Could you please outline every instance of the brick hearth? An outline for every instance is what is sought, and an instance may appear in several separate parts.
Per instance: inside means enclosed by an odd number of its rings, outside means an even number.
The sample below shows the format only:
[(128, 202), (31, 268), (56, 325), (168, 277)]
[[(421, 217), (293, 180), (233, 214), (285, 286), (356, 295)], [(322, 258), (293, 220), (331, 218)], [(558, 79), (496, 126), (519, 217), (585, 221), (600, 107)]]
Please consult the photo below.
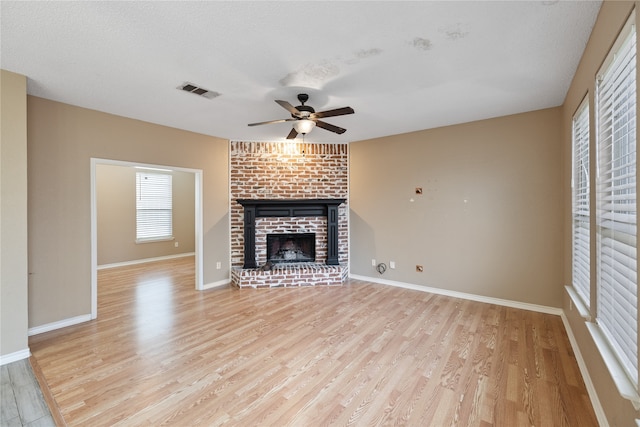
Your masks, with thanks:
[(322, 264), (304, 263), (299, 264), (278, 264), (273, 266), (271, 270), (265, 271), (258, 269), (245, 269), (241, 267), (232, 267), (231, 278), (232, 285), (241, 288), (261, 288), (284, 287), (316, 286), (325, 285), (329, 286), (336, 285), (342, 285), (347, 278), (348, 272), (346, 266), (331, 266)]

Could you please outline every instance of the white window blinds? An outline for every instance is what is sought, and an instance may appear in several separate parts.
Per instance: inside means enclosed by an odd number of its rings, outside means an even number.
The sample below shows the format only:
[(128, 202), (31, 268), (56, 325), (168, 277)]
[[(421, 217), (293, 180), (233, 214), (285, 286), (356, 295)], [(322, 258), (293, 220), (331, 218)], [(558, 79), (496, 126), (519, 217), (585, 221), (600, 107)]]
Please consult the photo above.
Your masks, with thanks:
[(596, 321), (634, 384), (638, 386), (637, 294), (637, 256), (636, 177), (636, 56), (635, 29), (631, 27), (621, 34), (619, 42), (614, 47), (612, 60), (606, 62), (597, 84), (597, 187), (596, 191), (597, 211), (596, 215), (597, 277), (597, 314)]
[(136, 172), (136, 241), (141, 242), (155, 240), (169, 239), (172, 238), (172, 175), (159, 173)]
[(590, 214), (589, 157), (589, 108), (588, 99), (585, 100), (573, 118), (572, 152), (573, 164), (572, 189), (572, 227), (573, 231), (572, 240), (572, 259), (573, 285), (586, 307), (590, 306)]

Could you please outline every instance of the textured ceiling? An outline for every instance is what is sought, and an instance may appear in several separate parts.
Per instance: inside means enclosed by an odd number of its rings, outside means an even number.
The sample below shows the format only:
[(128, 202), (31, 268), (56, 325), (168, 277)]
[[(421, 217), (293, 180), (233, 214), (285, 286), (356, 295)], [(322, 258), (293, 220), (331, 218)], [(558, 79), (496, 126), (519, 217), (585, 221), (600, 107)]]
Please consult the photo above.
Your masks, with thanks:
[[(292, 127), (290, 122), (251, 127), (246, 124), (290, 117), (274, 100), (283, 99), (297, 106), (296, 93), (309, 93), (309, 103), (317, 111), (349, 106), (355, 109), (354, 115), (328, 118), (324, 120), (348, 130), (342, 136), (317, 128), (306, 136), (306, 142), (348, 142), (477, 120), (561, 105), (594, 24), (601, 2), (585, 1), (440, 2), (434, 1), (278, 2), (210, 1), (188, 2), (0, 2), (1, 35), (0, 67), (28, 76), (28, 94), (150, 122), (234, 140), (282, 141)], [(176, 89), (186, 81), (220, 94), (212, 100)]]

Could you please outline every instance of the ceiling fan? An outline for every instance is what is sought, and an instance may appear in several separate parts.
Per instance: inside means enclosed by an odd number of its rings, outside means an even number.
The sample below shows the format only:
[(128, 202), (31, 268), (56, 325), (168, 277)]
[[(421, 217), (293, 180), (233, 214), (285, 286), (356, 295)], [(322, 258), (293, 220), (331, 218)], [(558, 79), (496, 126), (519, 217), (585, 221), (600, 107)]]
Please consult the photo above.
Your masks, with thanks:
[(327, 123), (318, 119), (323, 118), (351, 114), (355, 111), (350, 107), (339, 108), (320, 112), (316, 112), (311, 106), (305, 105), (309, 98), (308, 94), (298, 94), (297, 97), (301, 105), (295, 107), (286, 101), (278, 100), (274, 101), (291, 113), (291, 118), (268, 121), (248, 124), (248, 126), (253, 126), (293, 121), (293, 127), (286, 139), (295, 139), (298, 134), (306, 134), (312, 130), (316, 125), (321, 128), (339, 134), (345, 133), (346, 129)]

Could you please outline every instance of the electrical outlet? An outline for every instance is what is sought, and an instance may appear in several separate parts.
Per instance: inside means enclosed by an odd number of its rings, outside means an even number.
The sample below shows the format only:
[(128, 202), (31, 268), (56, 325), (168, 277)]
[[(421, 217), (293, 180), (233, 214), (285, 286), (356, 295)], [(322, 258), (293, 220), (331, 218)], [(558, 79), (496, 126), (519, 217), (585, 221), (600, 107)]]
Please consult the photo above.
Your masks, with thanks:
[(371, 265), (375, 267), (376, 266), (377, 266), (376, 260), (374, 259), (372, 259), (371, 264)]
[(216, 269), (221, 269), (221, 262), (217, 262), (216, 265)]
[(416, 272), (423, 272), (423, 266), (421, 265), (416, 265)]
[(391, 269), (395, 269), (396, 267), (395, 261), (390, 261), (389, 265)]
[(177, 242), (174, 242), (174, 247), (177, 247), (175, 248), (179, 247), (179, 242), (175, 241)]

